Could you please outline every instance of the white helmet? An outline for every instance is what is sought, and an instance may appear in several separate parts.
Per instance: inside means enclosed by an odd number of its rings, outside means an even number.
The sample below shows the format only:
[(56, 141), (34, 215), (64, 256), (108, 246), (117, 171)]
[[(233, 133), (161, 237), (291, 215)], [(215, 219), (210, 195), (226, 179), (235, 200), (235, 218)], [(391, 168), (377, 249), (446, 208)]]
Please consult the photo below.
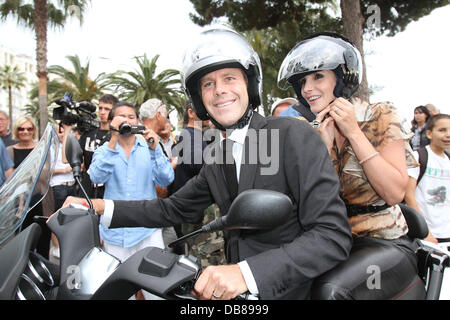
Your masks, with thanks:
[[(262, 84), (262, 76), (260, 60), (257, 54), (246, 39), (233, 30), (223, 26), (215, 27), (201, 32), (197, 39), (193, 40), (194, 45), (185, 51), (181, 73), (181, 77), (184, 88), (192, 103), (194, 111), (201, 120), (213, 120), (208, 114), (202, 101), (198, 82), (204, 75), (222, 68), (241, 68), (245, 73), (248, 80), (249, 110), (253, 110), (261, 104)], [(248, 112), (246, 112), (243, 117), (245, 117)]]
[(334, 70), (338, 80), (334, 93), (337, 98), (343, 96), (348, 98), (357, 91), (362, 80), (362, 61), (360, 53), (354, 45), (349, 41), (340, 35), (332, 33), (321, 33), (298, 43), (288, 54), (281, 65), (278, 76), (278, 86), (282, 89), (286, 89), (291, 85), (294, 89), (300, 101), (303, 100), (299, 80), (310, 73), (322, 70)]

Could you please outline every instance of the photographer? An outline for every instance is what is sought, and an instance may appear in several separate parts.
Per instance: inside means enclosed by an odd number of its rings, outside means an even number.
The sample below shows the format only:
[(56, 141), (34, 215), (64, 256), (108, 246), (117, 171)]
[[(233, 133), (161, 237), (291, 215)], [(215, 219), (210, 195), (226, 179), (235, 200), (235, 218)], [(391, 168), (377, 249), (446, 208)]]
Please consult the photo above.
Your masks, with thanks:
[[(156, 198), (155, 182), (161, 186), (167, 186), (173, 181), (174, 173), (169, 161), (164, 155), (160, 145), (158, 135), (152, 130), (145, 130), (145, 126), (137, 126), (139, 122), (135, 109), (131, 104), (124, 102), (118, 102), (111, 112), (113, 118), (110, 124), (111, 134), (111, 140), (96, 150), (89, 170), (89, 174), (93, 182), (105, 184), (104, 199), (121, 200), (150, 200)], [(123, 261), (137, 251), (149, 246), (164, 248), (161, 228), (126, 228), (110, 229), (100, 226), (100, 233), (105, 251)], [(145, 141), (142, 136), (134, 133), (142, 133), (145, 137)], [(135, 127), (140, 128), (140, 132), (136, 132)], [(154, 142), (146, 142), (152, 137)]]
[(79, 140), (80, 145), (83, 151), (84, 167), (82, 173), (82, 184), (87, 193), (91, 197), (95, 197), (102, 198), (104, 193), (104, 186), (93, 185), (87, 172), (89, 169), (92, 159), (94, 153), (97, 148), (110, 139), (109, 130), (109, 114), (115, 104), (119, 101), (115, 96), (108, 94), (104, 94), (99, 100), (98, 112), (100, 120), (100, 127), (92, 129), (83, 133)]

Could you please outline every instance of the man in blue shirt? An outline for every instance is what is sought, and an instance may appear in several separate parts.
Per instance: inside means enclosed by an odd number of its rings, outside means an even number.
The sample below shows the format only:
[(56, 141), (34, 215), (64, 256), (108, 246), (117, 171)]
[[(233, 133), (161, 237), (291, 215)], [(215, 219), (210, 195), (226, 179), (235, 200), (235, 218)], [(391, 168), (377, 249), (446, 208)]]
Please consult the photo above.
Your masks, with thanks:
[(1, 139), (0, 140), (0, 187), (1, 187), (8, 177), (12, 174), (14, 165), (6, 149), (5, 145)]
[[(153, 130), (147, 130), (142, 134), (146, 137), (133, 134), (119, 134), (119, 126), (125, 122), (131, 125), (139, 124), (137, 115), (133, 106), (125, 102), (117, 102), (112, 111), (113, 119), (110, 124), (111, 134), (111, 140), (95, 151), (89, 171), (90, 179), (97, 184), (105, 184), (104, 199), (121, 200), (148, 200), (156, 198), (155, 183), (161, 186), (167, 186), (173, 181), (174, 173), (169, 161), (164, 155), (160, 145), (158, 136)], [(154, 246), (164, 248), (161, 228), (129, 228), (109, 229), (100, 225), (100, 233), (105, 250), (123, 261), (134, 253), (145, 247)], [(152, 144), (146, 142), (151, 138), (155, 139)]]

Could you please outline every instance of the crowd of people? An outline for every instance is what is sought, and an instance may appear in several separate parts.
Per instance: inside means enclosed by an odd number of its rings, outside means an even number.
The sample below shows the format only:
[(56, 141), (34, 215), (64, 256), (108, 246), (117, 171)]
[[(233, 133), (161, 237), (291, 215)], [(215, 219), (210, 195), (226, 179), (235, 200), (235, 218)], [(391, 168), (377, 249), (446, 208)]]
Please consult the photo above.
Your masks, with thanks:
[[(182, 130), (178, 137), (173, 137), (166, 104), (153, 97), (138, 107), (107, 94), (100, 98), (98, 109), (101, 127), (83, 133), (79, 139), (83, 154), (82, 185), (92, 200), (96, 212), (101, 215), (100, 233), (103, 249), (123, 261), (142, 248), (149, 246), (168, 248), (168, 244), (199, 225), (226, 213), (237, 195), (248, 189), (263, 189), (279, 191), (289, 196), (293, 204), (292, 213), (286, 222), (269, 230), (254, 231), (232, 230), (202, 240), (205, 268), (195, 284), (194, 293), (200, 299), (230, 299), (247, 291), (263, 299), (355, 299), (367, 297), (367, 289), (362, 288), (369, 266), (377, 265), (384, 276), (405, 286), (385, 286), (377, 298), (390, 299), (415, 282), (417, 275), (416, 241), (408, 237), (408, 226), (398, 203), (404, 202), (424, 215), (430, 232), (426, 240), (434, 242), (450, 242), (449, 196), (450, 184), (450, 117), (431, 105), (415, 107), (411, 130), (404, 128), (394, 106), (389, 103), (368, 103), (355, 97), (362, 78), (362, 61), (359, 51), (348, 39), (333, 33), (321, 33), (300, 41), (285, 58), (280, 68), (278, 82), (279, 88), (293, 87), (296, 97), (276, 99), (267, 118), (254, 111), (261, 104), (262, 72), (258, 55), (241, 35), (227, 28), (205, 30), (186, 52), (182, 69), (182, 83), (189, 99), (186, 105)], [(11, 137), (7, 114), (0, 111), (0, 127), (1, 185), (36, 145), (36, 125), (30, 117), (16, 119)], [(71, 126), (62, 124), (56, 128), (61, 144), (54, 175), (50, 183), (54, 199), (54, 211), (73, 202), (83, 203), (62, 150)], [(254, 163), (251, 151), (265, 149), (277, 165), (277, 171), (266, 175), (267, 164), (259, 152)], [(125, 133), (120, 129), (124, 124), (144, 126), (139, 132)], [(209, 146), (216, 146), (213, 162), (206, 162), (205, 153)], [(136, 299), (153, 299), (149, 292), (138, 292)], [(186, 253), (186, 248), (177, 247), (176, 253)], [(52, 237), (53, 247), (58, 248), (57, 240)], [(269, 140), (276, 131), (277, 141)]]

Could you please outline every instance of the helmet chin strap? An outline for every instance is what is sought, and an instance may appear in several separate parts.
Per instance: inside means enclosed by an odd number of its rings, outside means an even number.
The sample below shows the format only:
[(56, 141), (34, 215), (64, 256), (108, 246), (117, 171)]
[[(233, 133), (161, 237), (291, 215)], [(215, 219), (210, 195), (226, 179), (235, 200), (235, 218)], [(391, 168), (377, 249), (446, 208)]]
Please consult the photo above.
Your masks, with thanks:
[(249, 122), (253, 113), (253, 109), (250, 104), (242, 117), (235, 123), (229, 126), (224, 126), (222, 125), (218, 122), (208, 113), (207, 114), (208, 117), (215, 126), (218, 129), (222, 131), (238, 129), (241, 129), (246, 126)]

